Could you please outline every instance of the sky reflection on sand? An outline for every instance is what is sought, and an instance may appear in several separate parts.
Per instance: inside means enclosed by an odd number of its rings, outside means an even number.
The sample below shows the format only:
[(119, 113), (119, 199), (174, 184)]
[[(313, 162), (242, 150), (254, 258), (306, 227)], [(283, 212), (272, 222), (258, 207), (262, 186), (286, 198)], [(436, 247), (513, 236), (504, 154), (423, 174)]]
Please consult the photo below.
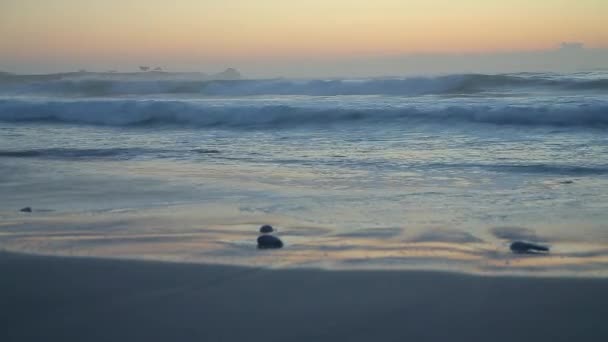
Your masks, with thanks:
[[(186, 207), (157, 210), (153, 213), (140, 211), (90, 215), (66, 215), (50, 214), (16, 218), (4, 222), (0, 228), (0, 248), (5, 250), (57, 255), (70, 255), (185, 262), (230, 264), (279, 268), (290, 267), (306, 267), (336, 269), (417, 269), (442, 270), (480, 274), (491, 274), (545, 276), (608, 276), (608, 249), (605, 244), (586, 241), (550, 241), (551, 253), (536, 255), (518, 255), (510, 253), (507, 240), (492, 235), (496, 230), (489, 229), (485, 235), (478, 236), (455, 229), (430, 230), (433, 234), (418, 234), (415, 229), (396, 227), (363, 228), (346, 233), (330, 226), (300, 226), (284, 217), (263, 217), (251, 213), (239, 216), (226, 225), (211, 216), (222, 217), (217, 211), (208, 216), (205, 228), (198, 223), (202, 216), (200, 208)], [(265, 251), (257, 250), (255, 241), (259, 224), (264, 219), (283, 223), (275, 225), (286, 246), (281, 250)], [(470, 240), (460, 240), (463, 236)]]

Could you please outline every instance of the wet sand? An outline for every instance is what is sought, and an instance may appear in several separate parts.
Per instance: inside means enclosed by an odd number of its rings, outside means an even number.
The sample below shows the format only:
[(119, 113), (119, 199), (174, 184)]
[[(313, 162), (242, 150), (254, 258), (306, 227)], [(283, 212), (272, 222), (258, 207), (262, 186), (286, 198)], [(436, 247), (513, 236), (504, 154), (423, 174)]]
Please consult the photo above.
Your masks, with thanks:
[(325, 341), (608, 341), (608, 279), (505, 277), (476, 276), (451, 273), (408, 271), (332, 271), (301, 269), (274, 269), (83, 258), (34, 256), (0, 252), (0, 341)]

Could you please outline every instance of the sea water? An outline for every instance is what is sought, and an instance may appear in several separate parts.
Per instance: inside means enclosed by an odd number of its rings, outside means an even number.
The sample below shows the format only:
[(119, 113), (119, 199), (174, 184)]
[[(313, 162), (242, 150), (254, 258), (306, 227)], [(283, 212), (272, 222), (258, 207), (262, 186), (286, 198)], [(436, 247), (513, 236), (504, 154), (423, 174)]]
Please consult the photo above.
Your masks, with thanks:
[[(291, 80), (287, 79), (209, 81), (196, 74), (145, 73), (137, 74), (78, 73), (34, 76), (0, 75), (0, 249), (51, 254), (133, 258), (278, 267), (373, 268), (436, 269), (483, 273), (608, 276), (608, 73), (602, 70), (567, 74), (531, 73), (490, 75), (476, 74), (400, 78)], [(256, 249), (257, 228), (271, 223), (286, 246), (282, 250), (260, 251)], [(508, 245), (517, 239), (549, 245), (551, 252), (541, 255), (513, 255)], [(32, 214), (18, 211), (29, 205)]]

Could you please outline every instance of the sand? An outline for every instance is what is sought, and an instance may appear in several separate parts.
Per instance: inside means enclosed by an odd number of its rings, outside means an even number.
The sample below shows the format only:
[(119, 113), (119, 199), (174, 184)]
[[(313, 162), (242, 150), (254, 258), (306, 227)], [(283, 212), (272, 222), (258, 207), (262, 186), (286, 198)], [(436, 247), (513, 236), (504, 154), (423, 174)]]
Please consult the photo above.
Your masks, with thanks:
[(298, 269), (278, 270), (259, 268), (81, 258), (35, 256), (1, 253), (0, 258), (0, 341), (352, 341), (608, 341), (608, 279), (490, 277), (434, 272), (404, 271), (331, 271)]

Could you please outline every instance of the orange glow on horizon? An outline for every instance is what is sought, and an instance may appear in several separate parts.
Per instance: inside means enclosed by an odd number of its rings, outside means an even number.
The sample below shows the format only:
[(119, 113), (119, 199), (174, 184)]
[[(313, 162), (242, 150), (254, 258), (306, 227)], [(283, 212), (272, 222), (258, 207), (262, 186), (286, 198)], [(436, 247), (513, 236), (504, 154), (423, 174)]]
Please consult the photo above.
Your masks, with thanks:
[(95, 1), (57, 0), (42, 3), (34, 0), (5, 0), (0, 8), (0, 44), (5, 58), (12, 59), (39, 57), (80, 60), (110, 58), (121, 60), (136, 60), (153, 56), (157, 60), (180, 61), (199, 60), (297, 58), (336, 58), (348, 56), (435, 53), (469, 53), (552, 49), (561, 41), (582, 41), (588, 47), (608, 47), (608, 27), (605, 23), (608, 2), (593, 0), (568, 1), (560, 0), (540, 0), (533, 3), (521, 0), (509, 1), (472, 0), (456, 2), (446, 0), (424, 1), (378, 0), (372, 3), (360, 0), (311, 0), (306, 3), (288, 3), (276, 0), (264, 0), (253, 2), (242, 0), (213, 1), (177, 0), (169, 5), (161, 0)]

